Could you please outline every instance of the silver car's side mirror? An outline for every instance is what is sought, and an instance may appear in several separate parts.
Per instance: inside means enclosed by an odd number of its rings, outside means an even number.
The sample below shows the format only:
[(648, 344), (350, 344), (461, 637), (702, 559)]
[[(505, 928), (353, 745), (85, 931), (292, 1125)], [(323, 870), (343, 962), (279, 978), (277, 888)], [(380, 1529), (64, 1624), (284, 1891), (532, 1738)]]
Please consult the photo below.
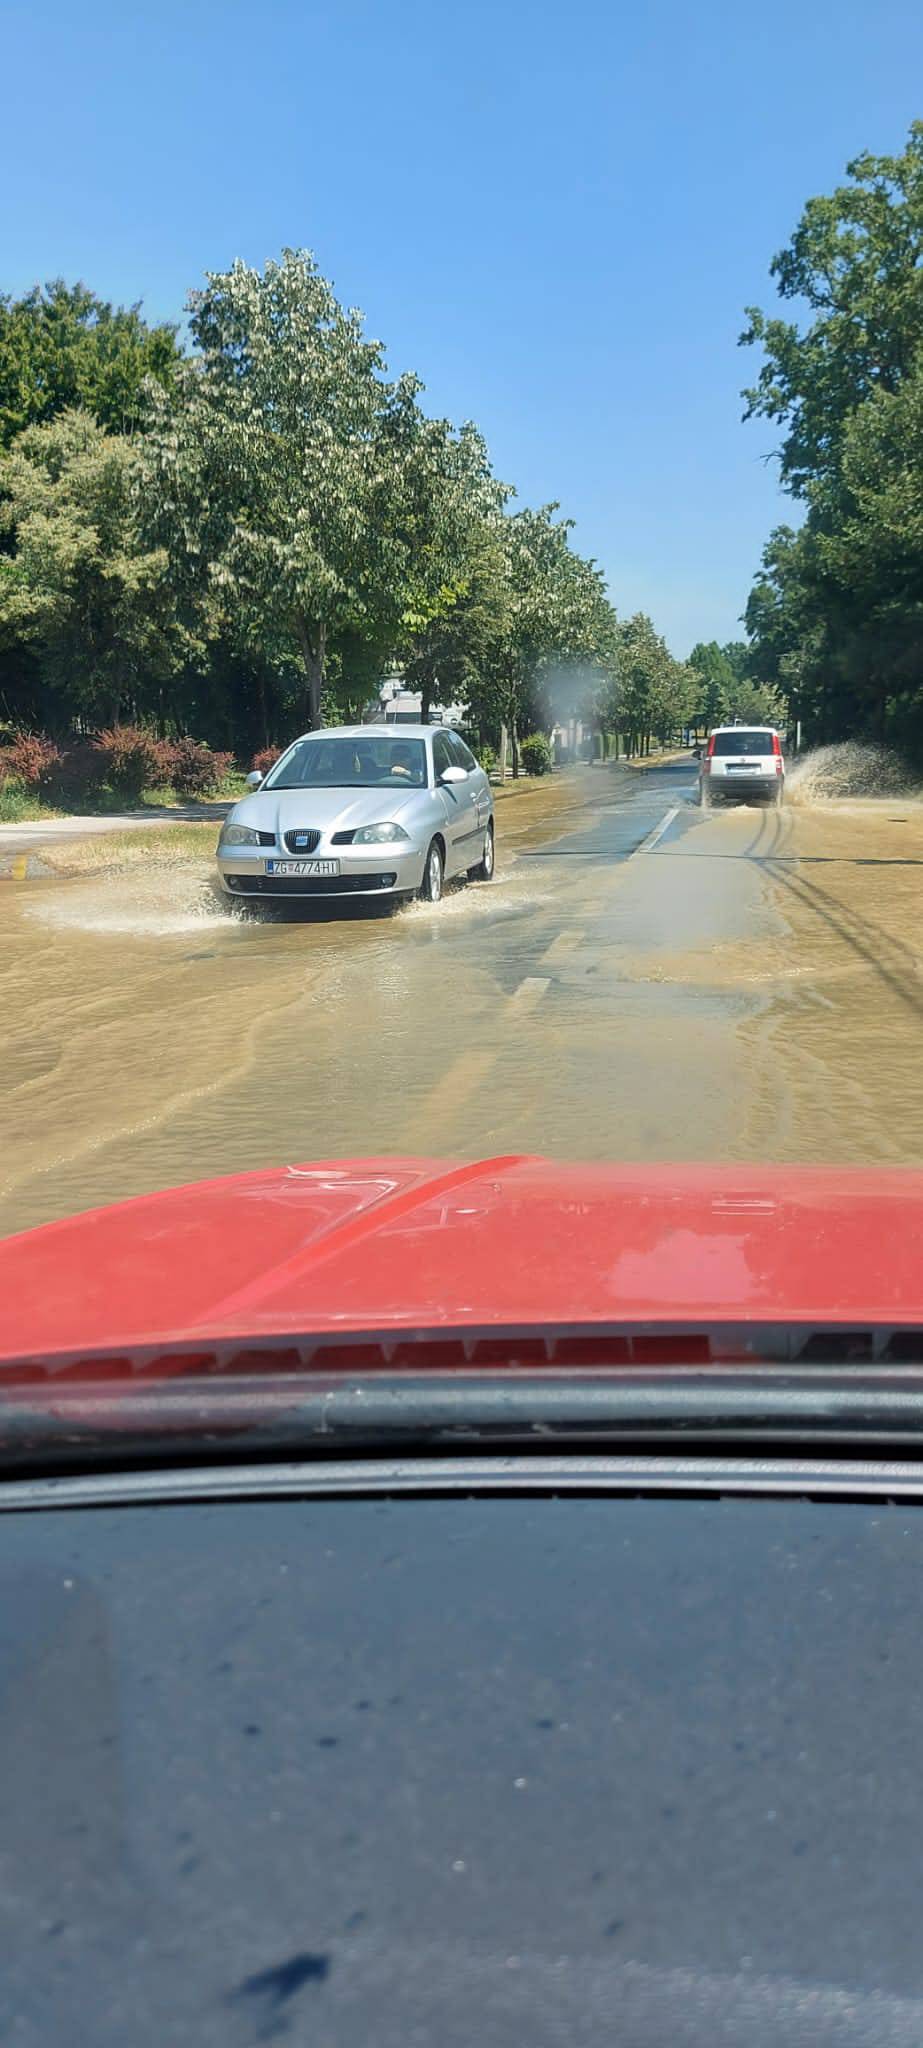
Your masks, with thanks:
[(246, 787), (250, 790), (255, 790), (262, 785), (264, 778), (261, 772), (253, 770), (245, 777)]
[(467, 780), (467, 771), (458, 764), (449, 764), (442, 772), (438, 778), (441, 785), (455, 785)]

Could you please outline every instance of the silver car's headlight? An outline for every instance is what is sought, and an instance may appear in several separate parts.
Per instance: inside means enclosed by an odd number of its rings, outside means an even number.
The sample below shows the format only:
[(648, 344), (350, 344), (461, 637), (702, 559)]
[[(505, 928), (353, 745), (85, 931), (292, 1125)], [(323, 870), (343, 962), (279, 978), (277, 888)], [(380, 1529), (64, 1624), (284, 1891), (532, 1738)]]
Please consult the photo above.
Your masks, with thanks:
[(221, 832), (219, 844), (225, 846), (259, 845), (260, 839), (258, 830), (244, 825), (233, 823), (225, 823)]
[(390, 843), (409, 840), (410, 836), (400, 825), (392, 821), (385, 821), (360, 828), (353, 833), (353, 844)]

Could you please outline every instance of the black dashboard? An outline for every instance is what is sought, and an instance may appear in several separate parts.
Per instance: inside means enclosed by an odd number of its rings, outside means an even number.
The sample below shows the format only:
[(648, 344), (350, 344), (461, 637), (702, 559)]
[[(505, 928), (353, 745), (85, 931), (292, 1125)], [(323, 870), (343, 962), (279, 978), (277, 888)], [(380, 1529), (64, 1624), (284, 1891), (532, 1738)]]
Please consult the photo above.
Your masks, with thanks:
[(923, 1516), (914, 1504), (773, 1498), (484, 1497), (465, 1489), (442, 1497), (286, 1498), (10, 1509), (0, 1517), (0, 1812), (0, 2037), (21, 2044), (232, 2044), (277, 2040), (336, 2048), (561, 2044), (914, 2043), (923, 2040), (920, 1874), (923, 1834)]

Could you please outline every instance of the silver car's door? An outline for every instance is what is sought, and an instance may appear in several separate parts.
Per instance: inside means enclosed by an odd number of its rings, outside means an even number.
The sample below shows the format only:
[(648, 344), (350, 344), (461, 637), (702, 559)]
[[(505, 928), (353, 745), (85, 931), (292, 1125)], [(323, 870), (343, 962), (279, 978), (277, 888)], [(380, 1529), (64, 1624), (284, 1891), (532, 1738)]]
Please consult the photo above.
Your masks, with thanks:
[(452, 735), (440, 730), (433, 737), (433, 760), (437, 792), (443, 808), (447, 854), (446, 875), (458, 875), (474, 862), (475, 856), (471, 850), (476, 844), (477, 818), (473, 777), (465, 771), (464, 780), (442, 783), (441, 778), (447, 768), (459, 768), (460, 764), (452, 744)]
[(470, 840), (465, 865), (469, 868), (478, 864), (483, 855), (485, 833), (492, 810), (492, 798), (489, 779), (466, 744), (458, 733), (450, 733), (449, 740), (454, 757), (465, 770), (473, 808)]

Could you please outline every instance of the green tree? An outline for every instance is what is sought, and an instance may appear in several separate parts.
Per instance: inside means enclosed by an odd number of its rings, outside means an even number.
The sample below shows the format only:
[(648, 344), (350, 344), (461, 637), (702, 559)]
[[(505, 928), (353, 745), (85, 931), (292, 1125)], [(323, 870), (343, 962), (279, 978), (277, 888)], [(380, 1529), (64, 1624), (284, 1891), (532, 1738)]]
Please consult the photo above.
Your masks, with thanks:
[(463, 567), (442, 587), (438, 602), (423, 616), (405, 613), (402, 636), (404, 674), (409, 688), (421, 691), (421, 718), (428, 719), (433, 701), (467, 703), (474, 722), (482, 724), (485, 735), (495, 739), (502, 720), (489, 670), (503, 635), (504, 595), (500, 543), (489, 521), (471, 539)]
[(360, 314), (342, 309), (309, 253), (287, 251), (261, 273), (238, 261), (229, 272), (210, 274), (205, 287), (190, 296), (190, 325), (197, 355), (179, 368), (173, 399), (151, 387), (151, 419), (142, 450), (153, 533), (166, 544), (177, 580), (202, 590), (242, 643), (298, 664), (302, 680), (301, 722), (315, 727), (321, 720), (328, 650), (337, 636), (353, 634), (378, 643), (397, 638), (408, 578), (415, 456), (422, 425), (415, 378), (386, 381), (380, 344), (365, 339)]
[(493, 526), (489, 584), (484, 593), (486, 621), (485, 643), (477, 674), (469, 681), (468, 696), (473, 716), (483, 732), (493, 734), (502, 724), (510, 735), (514, 775), (519, 770), (519, 740), (525, 724), (548, 722), (554, 685), (577, 664), (603, 656), (605, 632), (610, 631), (613, 617), (600, 570), (572, 550), (568, 541), (572, 522), (557, 519), (554, 503), (536, 510), (525, 508), (497, 519)]
[(923, 758), (923, 639), (921, 635), (920, 504), (923, 331), (923, 124), (915, 123), (901, 157), (860, 157), (848, 168), (852, 182), (826, 199), (810, 200), (789, 248), (772, 265), (782, 294), (806, 302), (810, 316), (805, 328), (755, 315), (745, 339), (761, 341), (767, 356), (748, 408), (784, 424), (781, 463), (785, 487), (806, 502), (806, 517), (798, 531), (783, 526), (771, 535), (747, 607), (751, 677), (783, 693), (810, 742), (861, 734), (895, 739)]
[(90, 723), (117, 721), (126, 711), (133, 715), (162, 711), (162, 691), (191, 652), (191, 643), (180, 627), (168, 582), (166, 555), (143, 545), (138, 528), (138, 469), (135, 451), (124, 437), (107, 434), (87, 413), (68, 410), (47, 425), (28, 427), (0, 461), (0, 522), (12, 542), (13, 554), (0, 558), (0, 636), (30, 650), (39, 663), (47, 719), (66, 727), (78, 716)]
[(648, 751), (652, 732), (661, 733), (670, 720), (669, 708), (675, 681), (673, 673), (676, 666), (662, 637), (658, 635), (649, 617), (640, 613), (632, 616), (621, 626), (619, 651), (620, 713), (628, 753)]
[(770, 269), (782, 298), (807, 307), (812, 317), (806, 327), (750, 309), (742, 343), (761, 345), (765, 358), (755, 385), (746, 391), (747, 417), (765, 416), (786, 428), (780, 451), (782, 482), (796, 495), (804, 495), (815, 478), (837, 473), (848, 423), (858, 407), (875, 392), (894, 393), (912, 369), (923, 338), (923, 121), (913, 123), (905, 150), (898, 156), (860, 155), (846, 167), (851, 182), (828, 196), (809, 199), (789, 246), (775, 257)]
[(437, 691), (445, 701), (462, 696), (478, 658), (483, 656), (490, 621), (494, 538), (508, 491), (494, 479), (484, 441), (471, 422), (456, 435), (447, 421), (421, 421), (403, 467), (405, 483), (404, 535), (407, 547), (407, 588), (397, 650), (409, 687), (421, 692), (421, 719), (427, 723)]
[(714, 642), (697, 644), (690, 655), (689, 723), (707, 728), (733, 719), (774, 724), (783, 724), (786, 712), (785, 693), (781, 685), (784, 671), (777, 671), (774, 680), (762, 679), (752, 673), (751, 650), (745, 642), (730, 642), (722, 646)]
[(81, 284), (70, 286), (59, 278), (16, 299), (0, 294), (0, 447), (7, 446), (28, 426), (47, 422), (66, 409), (81, 408), (112, 432), (130, 432), (137, 425), (141, 387), (149, 376), (168, 386), (179, 358), (176, 326), (168, 323), (147, 324), (138, 307), (112, 307)]
[(694, 724), (709, 727), (719, 724), (727, 717), (736, 679), (735, 667), (726, 650), (713, 640), (707, 643), (697, 643), (689, 655), (689, 665), (694, 675), (694, 691), (691, 717)]

